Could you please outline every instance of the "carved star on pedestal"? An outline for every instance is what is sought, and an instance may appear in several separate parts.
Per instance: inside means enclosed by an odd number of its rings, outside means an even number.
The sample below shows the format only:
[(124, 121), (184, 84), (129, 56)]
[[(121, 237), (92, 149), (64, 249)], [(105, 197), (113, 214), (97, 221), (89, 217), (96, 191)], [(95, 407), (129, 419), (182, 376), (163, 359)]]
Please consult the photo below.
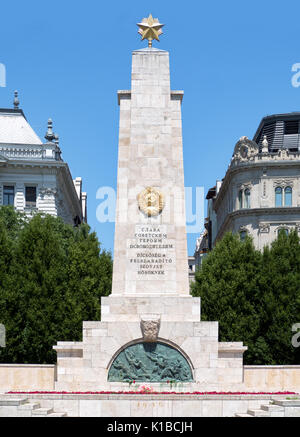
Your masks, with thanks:
[(159, 36), (163, 33), (161, 29), (161, 28), (165, 25), (158, 22), (160, 21), (156, 18), (153, 18), (151, 14), (150, 14), (148, 18), (143, 18), (142, 22), (137, 24), (139, 27), (138, 33), (142, 36), (142, 40), (147, 39), (148, 39), (148, 47), (152, 47), (152, 40), (154, 39), (158, 41), (159, 41)]

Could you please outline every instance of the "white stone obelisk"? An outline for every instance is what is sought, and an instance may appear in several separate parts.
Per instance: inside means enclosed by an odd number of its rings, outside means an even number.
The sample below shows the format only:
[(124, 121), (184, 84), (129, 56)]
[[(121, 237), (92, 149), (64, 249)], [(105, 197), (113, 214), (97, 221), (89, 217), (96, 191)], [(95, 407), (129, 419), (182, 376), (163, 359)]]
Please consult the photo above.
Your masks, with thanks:
[[(146, 48), (132, 52), (132, 67), (131, 91), (118, 91), (120, 110), (118, 176), (112, 295), (139, 296), (148, 295), (189, 295), (186, 233), (181, 116), (181, 105), (183, 91), (170, 91), (169, 52), (153, 48)], [(149, 187), (161, 195), (162, 211), (155, 215), (148, 216), (147, 211), (142, 211), (143, 191)], [(140, 203), (138, 197), (140, 193), (142, 198)]]
[[(218, 322), (200, 321), (200, 298), (189, 295), (187, 245), (186, 236), (181, 114), (182, 91), (170, 91), (169, 52), (149, 47), (133, 52), (131, 90), (118, 92), (120, 112), (117, 199), (112, 294), (101, 297), (101, 321), (84, 321), (82, 342), (59, 342), (54, 348), (58, 353), (56, 390), (123, 390), (127, 383), (125, 379), (150, 379), (159, 391), (164, 380), (162, 372), (159, 378), (157, 373), (172, 369), (176, 364), (170, 356), (175, 353), (189, 366), (192, 378), (176, 377), (183, 382), (186, 391), (197, 390), (215, 390), (221, 387), (240, 388), (243, 381), (242, 355), (246, 348), (240, 343), (218, 343)], [(140, 26), (153, 29), (149, 38), (155, 37), (161, 24), (150, 15)], [(149, 343), (153, 345), (152, 361), (161, 363), (150, 373)], [(128, 350), (135, 346), (145, 353), (135, 360)], [(144, 375), (138, 375), (142, 361), (148, 364)], [(164, 358), (156, 351), (156, 347), (164, 351)], [(110, 378), (111, 368), (116, 376)]]

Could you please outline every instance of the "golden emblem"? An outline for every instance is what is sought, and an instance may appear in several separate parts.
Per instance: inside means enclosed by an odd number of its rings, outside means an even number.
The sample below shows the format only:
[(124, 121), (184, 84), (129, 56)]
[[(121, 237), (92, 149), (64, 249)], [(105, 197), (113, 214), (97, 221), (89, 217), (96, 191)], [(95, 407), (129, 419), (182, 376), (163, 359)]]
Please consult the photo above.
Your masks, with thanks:
[(156, 189), (152, 187), (147, 187), (137, 196), (139, 209), (145, 214), (149, 217), (151, 216), (155, 216), (159, 215), (162, 211), (164, 206), (164, 197), (162, 193)]
[(148, 39), (148, 47), (152, 47), (152, 43), (153, 39), (159, 41), (159, 36), (163, 33), (161, 29), (161, 28), (165, 25), (158, 22), (160, 21), (156, 18), (153, 18), (151, 14), (150, 14), (148, 18), (143, 18), (142, 22), (137, 24), (139, 28), (138, 33), (142, 36), (142, 40), (147, 39)]

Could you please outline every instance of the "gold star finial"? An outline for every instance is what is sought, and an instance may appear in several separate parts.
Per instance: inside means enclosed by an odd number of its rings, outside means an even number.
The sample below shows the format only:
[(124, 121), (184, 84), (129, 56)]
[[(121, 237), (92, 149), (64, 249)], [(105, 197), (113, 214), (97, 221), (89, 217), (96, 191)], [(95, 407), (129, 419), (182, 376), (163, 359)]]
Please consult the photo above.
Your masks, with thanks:
[(143, 18), (142, 22), (137, 24), (139, 28), (138, 33), (142, 36), (142, 40), (147, 39), (148, 39), (148, 47), (152, 47), (152, 40), (154, 39), (158, 41), (159, 41), (159, 36), (163, 33), (161, 29), (164, 25), (165, 24), (160, 24), (158, 19), (157, 18), (153, 18), (151, 14), (150, 14), (148, 18)]

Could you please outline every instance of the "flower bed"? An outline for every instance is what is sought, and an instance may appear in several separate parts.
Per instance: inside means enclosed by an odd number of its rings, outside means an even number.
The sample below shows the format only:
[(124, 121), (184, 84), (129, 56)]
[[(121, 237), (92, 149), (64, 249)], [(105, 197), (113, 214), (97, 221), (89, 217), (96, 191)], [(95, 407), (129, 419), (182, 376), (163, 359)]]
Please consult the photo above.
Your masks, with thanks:
[(286, 392), (214, 392), (197, 392), (199, 391), (189, 392), (161, 391), (152, 391), (147, 388), (143, 391), (88, 391), (84, 392), (78, 391), (74, 391), (70, 392), (66, 391), (10, 391), (6, 394), (59, 394), (57, 395), (66, 394), (83, 394), (81, 395), (89, 394), (89, 395), (93, 394), (97, 395), (102, 394), (148, 394), (154, 395), (159, 394), (164, 394), (187, 395), (299, 395), (295, 392), (284, 391)]

